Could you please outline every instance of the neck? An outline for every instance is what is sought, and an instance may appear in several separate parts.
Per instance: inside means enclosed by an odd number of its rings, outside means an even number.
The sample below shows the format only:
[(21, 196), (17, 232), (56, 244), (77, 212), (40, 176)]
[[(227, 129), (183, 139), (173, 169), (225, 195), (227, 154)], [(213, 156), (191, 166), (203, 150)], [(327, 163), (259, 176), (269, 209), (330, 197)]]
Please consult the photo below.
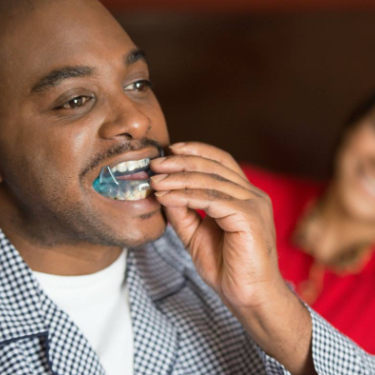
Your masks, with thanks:
[(328, 263), (333, 259), (351, 250), (368, 248), (375, 242), (375, 224), (372, 222), (364, 222), (349, 214), (342, 205), (337, 196), (334, 182), (328, 188), (324, 197), (312, 209), (315, 213), (302, 227), (304, 241), (303, 246), (309, 252), (317, 259), (324, 263)]
[(21, 220), (26, 216), (19, 212), (14, 210), (15, 204), (11, 204), (13, 198), (0, 189), (0, 205), (1, 209), (0, 222), (0, 228), (14, 246), (31, 269), (38, 272), (66, 276), (73, 276), (90, 274), (95, 273), (107, 267), (117, 259), (122, 252), (122, 248), (118, 247), (94, 244), (89, 242), (70, 242), (65, 238), (59, 238), (53, 243), (47, 243), (41, 240), (39, 236), (35, 236), (35, 233), (45, 233), (53, 235), (60, 231), (55, 228), (48, 228), (45, 222), (38, 226), (37, 220)]

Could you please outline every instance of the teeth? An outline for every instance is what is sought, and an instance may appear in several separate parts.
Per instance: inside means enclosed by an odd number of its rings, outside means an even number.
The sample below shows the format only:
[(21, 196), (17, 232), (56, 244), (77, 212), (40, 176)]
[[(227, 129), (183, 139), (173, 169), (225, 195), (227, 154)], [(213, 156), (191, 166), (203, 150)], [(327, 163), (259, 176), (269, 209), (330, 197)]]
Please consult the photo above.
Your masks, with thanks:
[(143, 184), (139, 185), (139, 186), (125, 192), (123, 192), (119, 191), (115, 199), (120, 200), (133, 200), (133, 201), (147, 198), (152, 192), (152, 190), (147, 182)]
[(126, 164), (125, 163), (121, 163), (117, 168), (119, 172), (127, 172), (127, 168), (128, 169)]
[(113, 173), (119, 172), (122, 173), (127, 172), (131, 172), (138, 169), (142, 169), (146, 167), (150, 164), (150, 158), (146, 158), (141, 160), (135, 161), (129, 161), (117, 164), (116, 166), (112, 168)]
[[(150, 163), (149, 157), (144, 159), (135, 161), (133, 160), (117, 164), (115, 167), (109, 168), (103, 168), (99, 177), (94, 183), (95, 190), (100, 193), (100, 194), (109, 198), (123, 201), (126, 200), (139, 200), (147, 198), (152, 192), (148, 179), (140, 180), (131, 180), (117, 181), (115, 176), (119, 176), (119, 173), (128, 172), (130, 174), (134, 171), (146, 170)], [(118, 174), (114, 176), (117, 171)]]
[(134, 161), (132, 161), (127, 163), (128, 165), (127, 164), (128, 171), (132, 171), (138, 168), (142, 167), (142, 164), (138, 162)]

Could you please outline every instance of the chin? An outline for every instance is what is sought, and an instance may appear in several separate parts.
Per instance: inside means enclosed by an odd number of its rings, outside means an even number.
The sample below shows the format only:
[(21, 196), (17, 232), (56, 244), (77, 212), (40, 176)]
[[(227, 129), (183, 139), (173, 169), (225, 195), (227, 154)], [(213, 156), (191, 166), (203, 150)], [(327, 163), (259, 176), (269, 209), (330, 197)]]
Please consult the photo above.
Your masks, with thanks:
[(375, 205), (370, 203), (368, 199), (361, 194), (356, 194), (353, 191), (350, 195), (349, 192), (342, 198), (344, 210), (347, 214), (354, 219), (358, 221), (370, 223), (375, 221)]
[(351, 216), (358, 220), (359, 221), (365, 222), (369, 224), (371, 223), (375, 223), (375, 219), (374, 210), (370, 209), (370, 207), (369, 206), (361, 205), (352, 205), (350, 212), (351, 212)]
[(166, 230), (167, 222), (164, 213), (159, 209), (150, 213), (140, 215), (134, 218), (126, 217), (121, 221), (121, 217), (116, 219), (107, 217), (106, 220), (85, 220), (80, 221), (79, 229), (75, 231), (76, 235), (76, 239), (80, 242), (85, 242), (101, 246), (120, 247), (132, 248), (139, 247), (156, 240), (162, 236)]
[(153, 214), (149, 214), (143, 215), (138, 219), (136, 224), (132, 225), (132, 228), (127, 227), (127, 230), (120, 235), (122, 238), (122, 246), (132, 248), (140, 247), (146, 244), (154, 241), (161, 237), (165, 232), (167, 226), (167, 222), (164, 216), (165, 215), (160, 212)]

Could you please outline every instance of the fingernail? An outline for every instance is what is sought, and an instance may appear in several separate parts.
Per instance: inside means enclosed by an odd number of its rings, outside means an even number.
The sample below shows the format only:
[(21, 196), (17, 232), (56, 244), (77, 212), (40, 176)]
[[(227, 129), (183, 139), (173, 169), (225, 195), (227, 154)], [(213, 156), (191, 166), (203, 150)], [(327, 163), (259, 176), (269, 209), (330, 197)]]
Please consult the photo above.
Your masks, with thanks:
[(168, 147), (171, 148), (173, 149), (174, 147), (175, 149), (184, 147), (186, 144), (185, 142), (178, 142), (180, 143), (176, 143)]
[(159, 175), (155, 175), (151, 177), (151, 180), (155, 182), (159, 182), (166, 178), (169, 175), (167, 174), (157, 174)]
[(170, 192), (171, 191), (159, 191), (155, 192), (155, 195), (160, 197), (163, 196), (164, 196)]
[(156, 163), (161, 163), (167, 159), (167, 157), (158, 157), (160, 158), (153, 159), (152, 158), (151, 163), (156, 164), (154, 163), (158, 164)]

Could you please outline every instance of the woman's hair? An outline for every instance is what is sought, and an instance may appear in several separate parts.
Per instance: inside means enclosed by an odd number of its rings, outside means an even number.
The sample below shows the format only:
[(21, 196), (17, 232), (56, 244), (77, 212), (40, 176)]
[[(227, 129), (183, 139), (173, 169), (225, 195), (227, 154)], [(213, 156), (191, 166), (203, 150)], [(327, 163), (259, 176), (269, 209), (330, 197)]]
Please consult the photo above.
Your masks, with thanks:
[(342, 131), (344, 134), (346, 130), (354, 126), (364, 117), (368, 114), (375, 105), (375, 92), (372, 92), (370, 96), (367, 96), (365, 100), (360, 103), (351, 113), (347, 120), (344, 124)]
[(375, 106), (375, 91), (374, 91), (363, 100), (352, 110), (347, 119), (342, 125), (339, 130), (339, 133), (335, 143), (333, 149), (330, 168), (330, 177), (333, 178), (335, 160), (339, 150), (342, 145), (344, 140), (348, 133), (348, 131), (356, 127), (362, 118), (363, 119)]

